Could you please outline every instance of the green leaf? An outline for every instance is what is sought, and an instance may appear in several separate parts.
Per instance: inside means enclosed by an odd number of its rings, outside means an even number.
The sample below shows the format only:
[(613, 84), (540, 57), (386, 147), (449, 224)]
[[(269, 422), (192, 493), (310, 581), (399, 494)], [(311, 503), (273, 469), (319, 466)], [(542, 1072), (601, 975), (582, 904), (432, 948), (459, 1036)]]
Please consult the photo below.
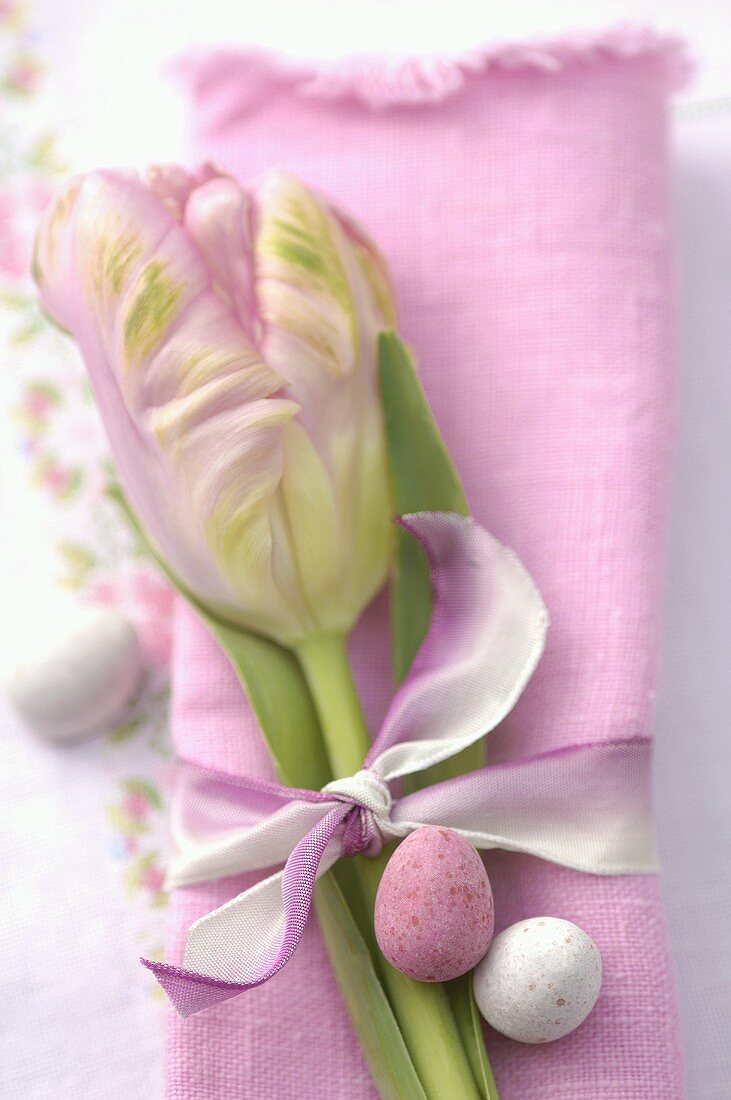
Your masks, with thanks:
[(326, 945), (338, 979), (338, 983), (375, 1084), (382, 1100), (426, 1100), (426, 1095), (418, 1078), (400, 1030), (375, 968), (373, 958), (333, 875), (328, 873), (318, 884), (315, 893), (315, 907)]
[[(394, 331), (386, 330), (379, 336), (379, 376), (390, 472), (396, 510), (399, 515), (421, 511), (445, 511), (469, 515), (469, 509), (459, 477), (436, 424), (408, 350)], [(422, 549), (411, 536), (400, 530), (395, 568), (390, 592), (391, 626), (395, 680), (402, 682), (427, 630), (431, 614), (432, 598), (427, 566)], [(484, 762), (484, 743), (480, 742), (414, 778), (412, 786), (425, 786), (481, 767)]]
[[(469, 511), (458, 475), (442, 439), (407, 348), (392, 329), (381, 333), (379, 339), (379, 378), (394, 502), (398, 515), (421, 511), (448, 511), (468, 515)], [(420, 546), (405, 532), (400, 531), (396, 565), (391, 592), (391, 614), (394, 670), (397, 683), (404, 678), (427, 630), (431, 611), (431, 592), (426, 563)]]
[(331, 778), (328, 764), (312, 699), (297, 661), (293, 654), (270, 640), (218, 619), (206, 610), (153, 549), (117, 483), (109, 483), (106, 495), (118, 504), (133, 529), (174, 586), (194, 608), (209, 631), (221, 646), (234, 667), (251, 704), (281, 780), (288, 785), (318, 789)]
[(479, 1088), (485, 1100), (499, 1100), (494, 1079), (485, 1048), (482, 1030), (482, 1020), (473, 994), (472, 974), (469, 973), (447, 984), (447, 988), (456, 1022), (463, 1039), (469, 1061)]
[[(371, 951), (332, 872), (319, 881), (316, 893), (316, 910), (331, 963), (371, 1074), (383, 1100), (427, 1100), (396, 1019), (375, 968)], [(289, 652), (258, 636), (244, 634), (203, 614), (204, 621), (227, 653), (244, 686), (281, 778), (288, 784), (319, 789), (331, 776), (313, 703), (298, 662)]]
[[(231, 661), (251, 703), (281, 780), (289, 785), (319, 789), (331, 776), (313, 703), (302, 672), (293, 655), (267, 639), (244, 632), (209, 615), (148, 544), (149, 551), (184, 597), (194, 606)], [(397, 1021), (374, 966), (369, 948), (331, 871), (320, 880), (316, 892), (316, 906), (325, 944), (361, 1047), (382, 1100), (427, 1100)], [(108, 487), (108, 495), (118, 503), (140, 538), (146, 538), (117, 484)]]
[(293, 655), (273, 642), (225, 625), (202, 612), (203, 621), (229, 657), (241, 680), (266, 740), (279, 775), (288, 785), (318, 789), (329, 780), (330, 772), (313, 704), (298, 664)]
[[(374, 965), (372, 952), (332, 871), (319, 881), (316, 893), (316, 910), (323, 937), (339, 986), (370, 1071), (383, 1100), (427, 1100), (395, 1016)], [(220, 623), (203, 613), (204, 622), (221, 644), (242, 681), (281, 778), (288, 784), (319, 789), (331, 776), (312, 699), (299, 665), (291, 654), (271, 642)], [(341, 880), (346, 883), (350, 876), (341, 873)], [(351, 870), (347, 867), (339, 867), (340, 873)]]
[[(440, 434), (408, 350), (395, 332), (389, 329), (379, 336), (379, 376), (390, 472), (396, 509), (399, 515), (421, 511), (448, 511), (468, 515), (469, 508), (458, 474)], [(432, 607), (432, 596), (427, 564), (420, 546), (402, 530), (399, 534), (396, 564), (391, 587), (391, 627), (395, 678), (399, 683), (404, 679), (428, 628)], [(446, 984), (456, 1023), (478, 1087), (485, 1100), (497, 1100), (497, 1095), (483, 1040), (480, 1017), (473, 997), (471, 975)], [(413, 778), (409, 786), (424, 786), (477, 769), (485, 764), (485, 749), (482, 740), (448, 760)]]

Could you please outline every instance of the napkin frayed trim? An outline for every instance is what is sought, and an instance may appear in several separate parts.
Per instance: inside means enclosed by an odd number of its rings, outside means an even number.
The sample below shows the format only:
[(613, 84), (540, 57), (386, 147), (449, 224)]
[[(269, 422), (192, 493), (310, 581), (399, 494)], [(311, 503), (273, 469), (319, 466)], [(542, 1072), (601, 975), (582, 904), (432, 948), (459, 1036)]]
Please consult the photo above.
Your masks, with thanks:
[(687, 82), (693, 67), (683, 38), (644, 27), (621, 26), (598, 32), (577, 32), (557, 38), (532, 40), (516, 43), (494, 43), (452, 54), (435, 53), (419, 55), (365, 54), (348, 56), (336, 61), (307, 61), (284, 54), (255, 48), (209, 48), (190, 51), (175, 62), (175, 72), (196, 95), (204, 95), (213, 87), (225, 86), (244, 114), (255, 93), (276, 84), (313, 99), (359, 103), (373, 109), (440, 104), (456, 95), (477, 79), (493, 73), (531, 72), (553, 75), (597, 64), (655, 63), (668, 90), (677, 90)]

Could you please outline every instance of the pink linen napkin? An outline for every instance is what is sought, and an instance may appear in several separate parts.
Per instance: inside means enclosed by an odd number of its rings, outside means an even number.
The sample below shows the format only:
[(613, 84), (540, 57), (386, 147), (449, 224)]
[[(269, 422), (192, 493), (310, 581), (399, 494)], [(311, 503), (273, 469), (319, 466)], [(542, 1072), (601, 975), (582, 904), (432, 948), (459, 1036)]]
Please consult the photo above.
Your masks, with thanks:
[[(417, 352), (424, 384), (478, 520), (520, 554), (542, 591), (552, 619), (546, 655), (518, 708), (489, 741), (493, 761), (574, 743), (647, 734), (651, 725), (659, 590), (663, 564), (667, 480), (673, 429), (671, 257), (666, 126), (668, 89), (683, 76), (682, 53), (675, 42), (627, 32), (533, 47), (479, 51), (459, 58), (400, 62), (373, 58), (327, 70), (251, 52), (218, 51), (187, 60), (184, 71), (194, 94), (197, 156), (212, 157), (244, 179), (277, 164), (330, 194), (368, 226), (389, 259), (401, 307), (401, 331)], [(604, 986), (595, 1012), (575, 1034), (552, 1045), (528, 1048), (487, 1030), (487, 1042), (502, 1100), (543, 1100), (548, 1091), (568, 1100), (676, 1100), (683, 1095), (674, 993), (657, 879), (592, 877), (512, 854), (491, 853), (486, 859), (495, 894), (498, 929), (527, 916), (556, 915), (575, 921), (594, 937), (604, 957)], [(176, 1100), (372, 1097), (373, 1091), (313, 924), (294, 962), (269, 984), (182, 1023), (170, 1013), (167, 1094)], [(270, 772), (264, 749), (232, 672), (191, 614), (181, 609), (177, 638), (174, 734), (179, 750), (208, 764), (264, 775)], [(366, 615), (353, 646), (370, 722), (375, 726), (390, 691), (382, 601)], [(242, 888), (240, 879), (174, 893), (169, 954), (177, 961), (189, 922)]]

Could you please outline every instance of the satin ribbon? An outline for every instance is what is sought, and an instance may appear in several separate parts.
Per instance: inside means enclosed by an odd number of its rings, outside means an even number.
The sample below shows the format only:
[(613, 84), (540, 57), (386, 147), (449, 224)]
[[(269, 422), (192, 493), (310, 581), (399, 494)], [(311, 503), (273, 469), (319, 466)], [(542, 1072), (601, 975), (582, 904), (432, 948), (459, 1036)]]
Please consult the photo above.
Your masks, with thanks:
[(389, 784), (452, 756), (495, 728), (515, 705), (543, 651), (548, 615), (533, 581), (514, 554), (471, 519), (444, 513), (419, 513), (400, 522), (422, 544), (430, 566), (435, 601), (430, 628), (407, 678), (396, 692), (382, 726), (358, 774), (329, 783), (319, 792), (219, 773), (184, 760), (178, 770), (171, 814), (175, 852), (168, 883), (178, 887), (284, 864), (282, 868), (194, 923), (187, 934), (183, 968), (143, 959), (184, 1017), (266, 982), (286, 964), (298, 946), (308, 918), (316, 880), (343, 856), (378, 853), (384, 841), (403, 837), (423, 825), (439, 825), (457, 831), (476, 847), (524, 852), (583, 872), (598, 874), (641, 874), (656, 871), (650, 801), (650, 740), (643, 738), (573, 745), (526, 759), (495, 765), (394, 799)]

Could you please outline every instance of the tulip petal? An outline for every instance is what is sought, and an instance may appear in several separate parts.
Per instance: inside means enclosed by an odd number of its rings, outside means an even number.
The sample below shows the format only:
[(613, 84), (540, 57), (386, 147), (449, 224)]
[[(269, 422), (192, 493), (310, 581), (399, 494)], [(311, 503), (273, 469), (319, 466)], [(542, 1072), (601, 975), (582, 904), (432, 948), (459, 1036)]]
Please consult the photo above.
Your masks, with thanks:
[[(180, 462), (194, 513), (204, 519), (203, 533), (223, 576), (227, 578), (239, 597), (238, 622), (287, 642), (307, 631), (312, 622), (300, 593), (291, 559), (281, 562), (276, 558), (271, 513), (283, 470), (283, 457), (280, 443), (281, 429), (292, 417), (298, 406), (284, 399), (268, 399), (223, 410), (207, 418), (187, 433)], [(279, 540), (279, 554), (289, 541)]]
[(384, 581), (384, 563), (392, 560), (396, 539), (396, 532), (392, 523), (374, 522), (374, 517), (392, 516), (394, 510), (390, 483), (384, 471), (381, 409), (374, 400), (363, 404), (360, 430), (362, 442), (358, 450), (350, 487), (351, 498), (358, 504), (349, 511), (349, 563), (345, 578), (342, 599), (344, 611), (352, 621), (377, 593)]
[(195, 243), (167, 206), (132, 174), (95, 172), (70, 183), (47, 214), (40, 229), (36, 265), (43, 305), (79, 340), (112, 445), (124, 490), (159, 552), (197, 597), (220, 615), (249, 624), (252, 616), (240, 609), (251, 592), (266, 609), (273, 633), (301, 630), (301, 618), (282, 595), (274, 578), (268, 515), (282, 472), (281, 431), (298, 409), (294, 402), (274, 397), (282, 381), (262, 361), (225, 302), (211, 288), (211, 276)]
[(340, 225), (325, 204), (293, 177), (283, 172), (267, 173), (257, 191), (255, 254), (257, 266), (256, 289), (264, 330), (262, 345), (267, 361), (276, 365), (290, 383), (304, 382), (305, 369), (316, 377), (322, 369), (337, 377), (353, 371), (357, 358), (358, 345), (354, 303), (347, 273), (347, 250)]
[(140, 409), (156, 409), (178, 398), (188, 398), (213, 383), (229, 379), (236, 383), (238, 397), (242, 401), (254, 400), (276, 392), (281, 386), (280, 380), (261, 360), (255, 349), (243, 340), (241, 330), (222, 301), (215, 295), (207, 294), (198, 301), (196, 309), (188, 311), (140, 377), (135, 380), (137, 391), (136, 403)]
[(343, 574), (346, 565), (342, 551), (344, 540), (334, 499), (332, 482), (321, 458), (313, 446), (308, 435), (294, 420), (286, 429), (283, 436), (284, 463), (282, 490), (297, 566), (306, 598), (310, 607), (331, 624), (331, 628), (346, 630), (352, 621), (342, 601)]
[(384, 258), (374, 243), (364, 231), (362, 227), (339, 209), (332, 210), (341, 226), (356, 257), (361, 274), (372, 295), (376, 313), (380, 313), (379, 328), (396, 327), (397, 319), (395, 297), (387, 265)]
[(191, 172), (175, 164), (163, 164), (151, 165), (144, 174), (144, 181), (148, 189), (158, 198), (177, 221), (182, 222), (187, 203), (196, 190), (210, 180), (220, 178), (225, 175), (209, 162), (205, 162), (196, 171)]
[(186, 227), (205, 259), (209, 269), (214, 275), (216, 289), (229, 303), (238, 320), (253, 341), (258, 339), (258, 321), (252, 274), (251, 253), (252, 249), (250, 225), (251, 207), (250, 199), (233, 179), (220, 177), (211, 180), (192, 194), (185, 208), (184, 219)]
[[(304, 587), (320, 611), (327, 604), (327, 616), (339, 626), (351, 623), (383, 583), (392, 549), (391, 506), (376, 368), (376, 336), (395, 314), (385, 263), (363, 231), (286, 173), (270, 172), (255, 190), (254, 239), (256, 290), (262, 324), (261, 346), (266, 360), (288, 381), (290, 394), (302, 408), (297, 421), (305, 429), (321, 464), (317, 470), (330, 480), (329, 491), (322, 478), (295, 472), (288, 476), (285, 494), (288, 512), (297, 531), (312, 531), (311, 545), (319, 544), (320, 568), (301, 563)], [(331, 545), (338, 556), (339, 568), (331, 564)], [(306, 447), (300, 436), (296, 445), (302, 453)], [(295, 446), (291, 432), (287, 431), (288, 446)], [(319, 539), (315, 515), (321, 520)]]

